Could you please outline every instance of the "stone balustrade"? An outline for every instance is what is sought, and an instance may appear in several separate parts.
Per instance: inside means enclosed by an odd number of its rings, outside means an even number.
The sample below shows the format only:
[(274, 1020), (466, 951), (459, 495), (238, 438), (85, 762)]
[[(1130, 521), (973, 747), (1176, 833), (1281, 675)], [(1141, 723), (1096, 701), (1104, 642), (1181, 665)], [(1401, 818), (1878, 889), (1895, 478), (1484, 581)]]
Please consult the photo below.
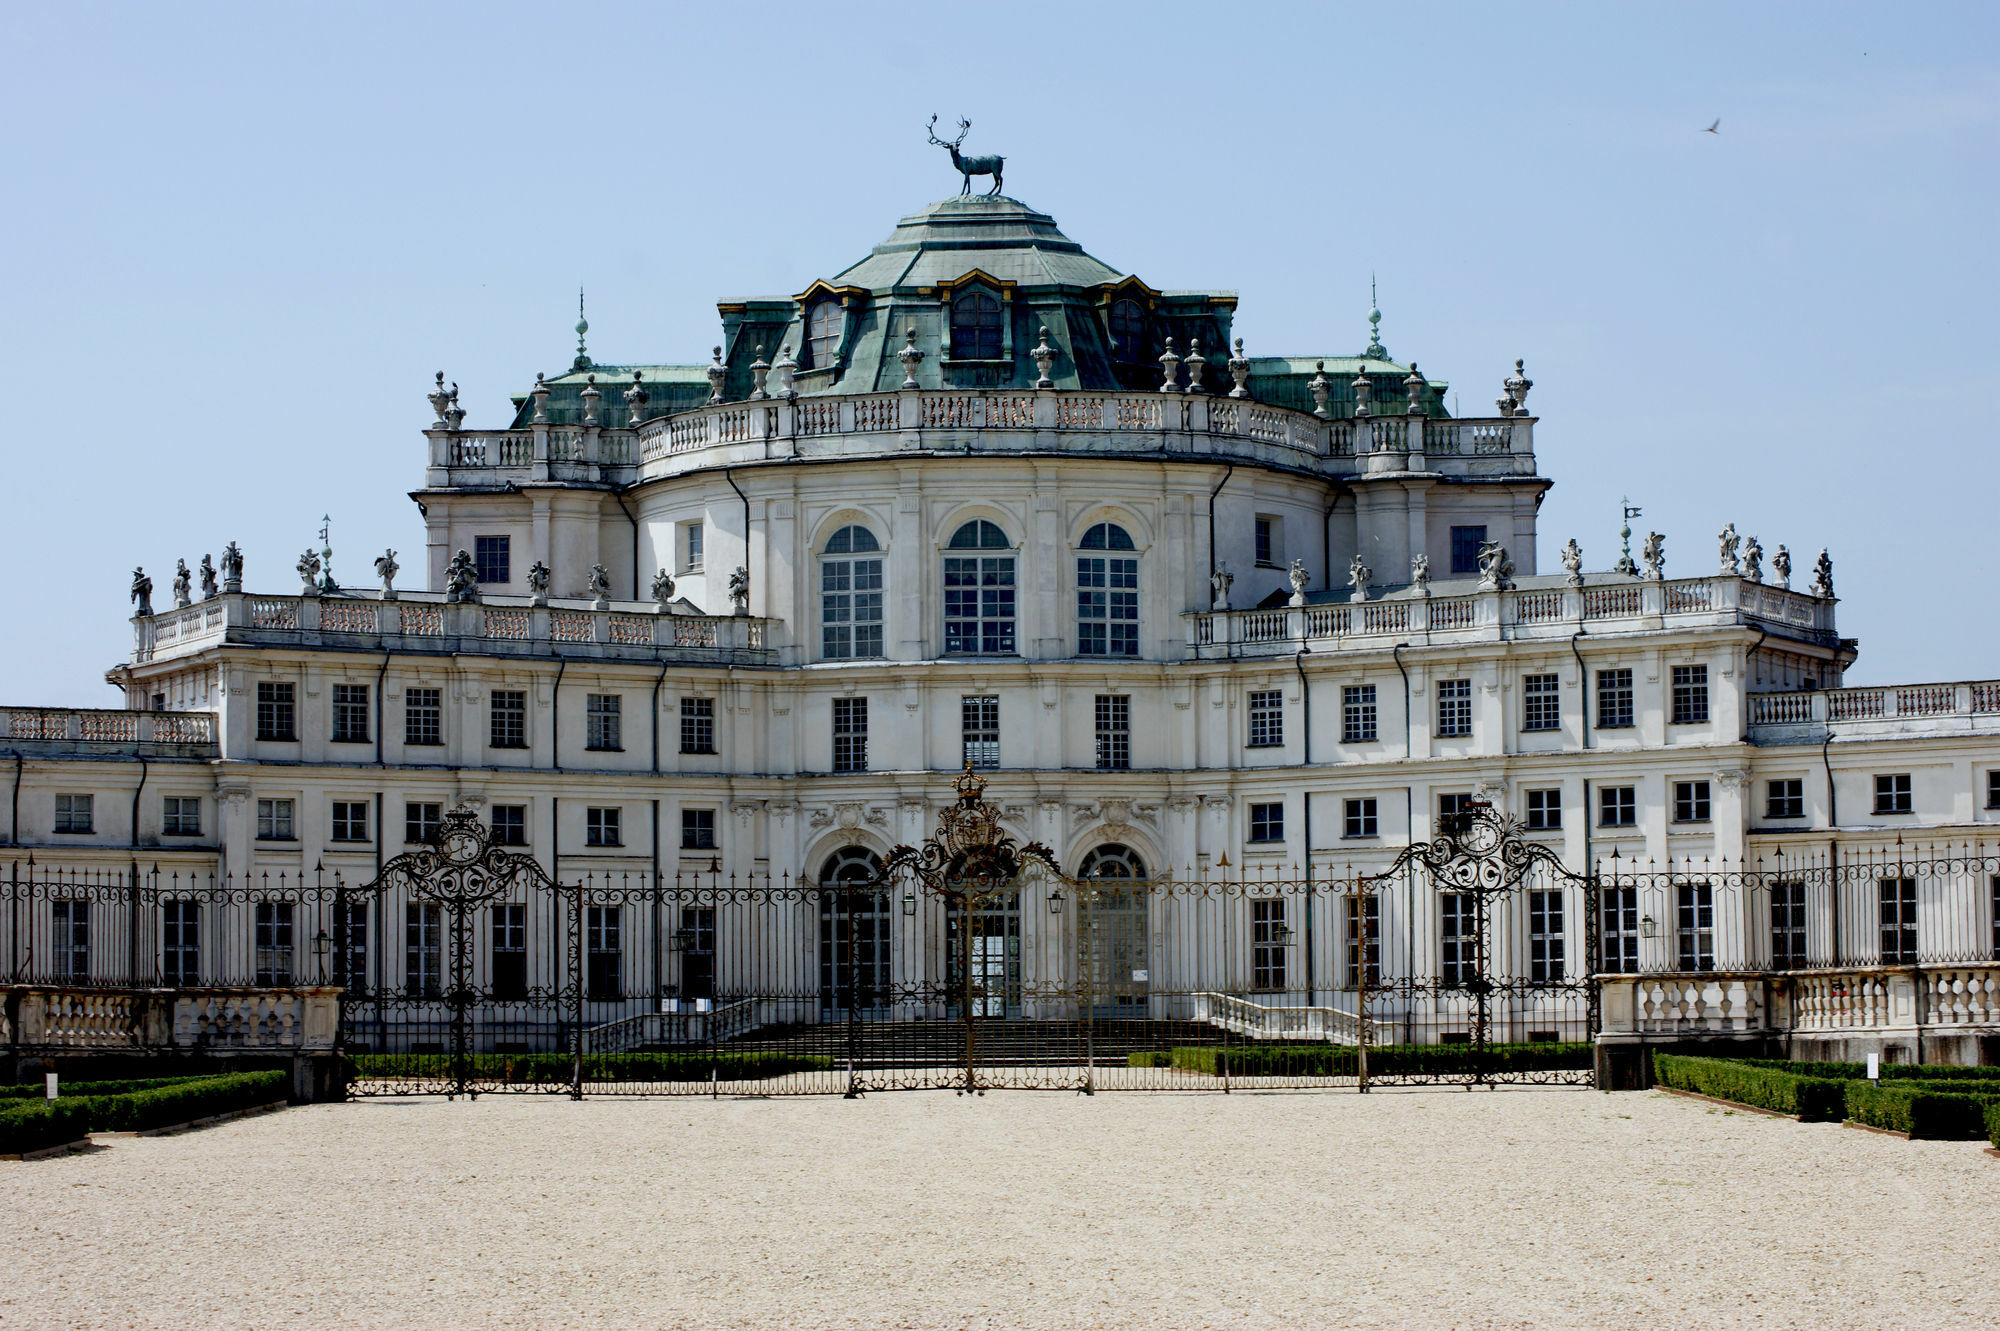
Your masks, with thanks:
[(340, 989), (328, 987), (248, 990), (206, 989), (152, 990), (101, 990), (16, 986), (0, 990), (0, 1044), (12, 1052), (56, 1052), (143, 1051), (166, 1052), (236, 1051), (291, 1054), (331, 1052), (337, 1036)]
[(635, 429), (540, 425), (500, 431), (431, 430), (428, 486), (477, 486), (518, 479), (628, 483), (719, 465), (780, 458), (937, 449), (978, 453), (1043, 452), (1182, 454), (1226, 457), (1346, 475), (1417, 472), (1481, 475), (1533, 475), (1533, 416), (1415, 421), (1402, 415), (1337, 420), (1245, 399), (1197, 394), (1016, 389), (1012, 390), (928, 390), (728, 402), (645, 421)]
[[(225, 643), (267, 646), (332, 646), (434, 653), (474, 652), (491, 656), (545, 656), (551, 654), (654, 661), (681, 660), (691, 664), (770, 664), (776, 659), (770, 621), (759, 617), (667, 614), (652, 602), (618, 602), (597, 610), (591, 601), (553, 599), (539, 606), (526, 596), (489, 595), (476, 603), (448, 603), (441, 592), (402, 592), (394, 599), (359, 594), (275, 596), (227, 593), (195, 605), (135, 618), (135, 663), (169, 659)], [(142, 718), (147, 713), (111, 713)]]
[(1435, 644), (1504, 640), (1566, 639), (1585, 623), (1609, 632), (1758, 623), (1795, 638), (1827, 643), (1835, 641), (1834, 602), (1768, 588), (1730, 576), (1652, 582), (1601, 573), (1579, 588), (1565, 586), (1560, 578), (1535, 578), (1511, 590), (1462, 593), (1441, 589), (1427, 595), (1402, 587), (1385, 599), (1265, 609), (1195, 612), (1186, 616), (1191, 655), (1203, 658), (1289, 654), (1303, 641), (1314, 650), (1381, 650), (1398, 641)]
[(1965, 682), (1864, 687), (1750, 695), (1751, 739), (1763, 743), (1817, 742), (1827, 737), (1854, 738), (1993, 732), (2000, 727), (2000, 681)]
[(216, 716), (209, 712), (155, 712), (131, 710), (0, 707), (0, 739), (17, 748), (26, 743), (38, 754), (108, 754), (165, 757), (211, 758), (216, 756)]

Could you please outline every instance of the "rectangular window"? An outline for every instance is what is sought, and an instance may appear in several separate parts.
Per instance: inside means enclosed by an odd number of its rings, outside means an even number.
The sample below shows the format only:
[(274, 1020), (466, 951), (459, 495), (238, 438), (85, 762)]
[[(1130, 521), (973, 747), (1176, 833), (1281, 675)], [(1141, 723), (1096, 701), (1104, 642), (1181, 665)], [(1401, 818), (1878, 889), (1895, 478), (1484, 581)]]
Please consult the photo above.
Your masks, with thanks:
[(1563, 980), (1565, 971), (1564, 896), (1560, 890), (1535, 890), (1529, 892), (1529, 979), (1531, 983), (1558, 983)]
[(1139, 654), (1138, 629), (1138, 559), (1092, 555), (1077, 558), (1078, 654), (1135, 657)]
[(586, 910), (587, 982), (589, 999), (600, 1001), (612, 1001), (622, 997), (622, 933), (621, 908), (617, 906), (588, 906)]
[(956, 654), (1012, 655), (1016, 651), (1015, 559), (1010, 556), (954, 556), (944, 559), (944, 605), (945, 653)]
[(700, 571), (704, 566), (704, 554), (705, 536), (703, 522), (690, 522), (685, 525), (685, 568), (689, 571)]
[(683, 808), (681, 812), (681, 849), (713, 849), (717, 848), (716, 823), (716, 813), (715, 809)]
[(521, 904), (499, 904), (491, 909), (491, 990), (493, 999), (501, 1001), (520, 1001), (527, 997), (527, 969), (526, 906)]
[(1472, 733), (1472, 706), (1470, 680), (1444, 680), (1437, 683), (1437, 738), (1454, 738), (1469, 737)]
[(1630, 886), (1612, 886), (1601, 889), (1603, 969), (1609, 973), (1637, 973), (1639, 969), (1640, 915), (1638, 905), (1638, 888)]
[(1768, 782), (1766, 817), (1774, 819), (1801, 818), (1805, 816), (1802, 779), (1781, 779)]
[(1342, 743), (1359, 743), (1376, 741), (1378, 733), (1377, 720), (1376, 689), (1373, 684), (1343, 686)]
[(1544, 673), (1524, 676), (1523, 709), (1523, 730), (1538, 732), (1555, 731), (1561, 729), (1560, 684), (1558, 674)]
[(1478, 556), (1480, 548), (1486, 541), (1487, 528), (1483, 525), (1473, 526), (1451, 526), (1450, 531), (1451, 553), (1451, 573), (1456, 574), (1473, 574), (1479, 572)]
[(1539, 789), (1526, 791), (1526, 824), (1529, 830), (1555, 830), (1562, 828), (1562, 793), (1560, 789)]
[(354, 993), (365, 992), (369, 987), (368, 957), (369, 939), (369, 905), (365, 902), (349, 902), (336, 906), (334, 915), (333, 958), (334, 983)]
[(622, 847), (622, 807), (586, 807), (586, 845), (592, 847)]
[(1440, 984), (1447, 990), (1463, 989), (1474, 972), (1477, 960), (1476, 937), (1477, 924), (1473, 896), (1465, 893), (1444, 893), (1439, 895), (1440, 915)]
[(1441, 793), (1438, 797), (1438, 821), (1441, 829), (1462, 829), (1472, 809), (1472, 797), (1470, 793)]
[(525, 846), (527, 842), (526, 805), (494, 805), (491, 814), (492, 840), (494, 844), (504, 846)]
[(1714, 908), (1712, 887), (1707, 881), (1678, 884), (1677, 889), (1677, 913), (1676, 932), (1678, 969), (1684, 972), (1713, 970), (1715, 966), (1714, 939)]
[(406, 906), (405, 937), (405, 987), (409, 996), (435, 999), (442, 993), (442, 923), (440, 906), (411, 902)]
[(257, 738), (261, 741), (286, 742), (296, 741), (295, 684), (291, 682), (276, 682), (264, 681), (257, 684)]
[(1252, 900), (1252, 987), (1256, 990), (1270, 992), (1284, 989), (1287, 981), (1287, 954), (1291, 932), (1286, 920), (1286, 902), (1281, 898)]
[(436, 746), (442, 743), (442, 717), (441, 688), (408, 688), (405, 692), (405, 744), (412, 746)]
[(716, 911), (714, 907), (683, 907), (680, 913), (680, 925), (674, 936), (674, 944), (681, 954), (681, 997), (691, 999), (713, 998), (715, 993)]
[(1284, 806), (1282, 802), (1252, 803), (1249, 807), (1250, 830), (1249, 839), (1252, 843), (1282, 842), (1284, 838)]
[(89, 979), (90, 923), (89, 904), (86, 900), (59, 898), (51, 901), (52, 923), (53, 971), (57, 980), (81, 982)]
[(196, 797), (180, 797), (168, 796), (163, 799), (162, 812), (162, 834), (170, 836), (195, 836), (201, 833), (201, 800)]
[(405, 841), (409, 844), (427, 845), (433, 842), (442, 826), (441, 802), (405, 802)]
[(586, 701), (586, 748), (590, 750), (617, 751), (622, 750), (621, 727), (621, 699), (619, 695), (589, 694)]
[(714, 699), (683, 697), (680, 701), (680, 750), (681, 754), (710, 755), (716, 754)]
[(504, 535), (480, 535), (474, 537), (474, 572), (479, 583), (508, 583), (511, 579), (511, 537)]
[(336, 842), (368, 842), (368, 803), (361, 801), (333, 801), (331, 807), (331, 820), (330, 839)]
[[(1344, 897), (1346, 984), (1349, 988), (1357, 987), (1364, 981), (1363, 968), (1365, 964), (1365, 983), (1371, 987), (1380, 985), (1380, 898), (1370, 893), (1364, 897), (1352, 895)], [(1365, 899), (1365, 914), (1362, 903)]]
[(996, 695), (962, 696), (961, 720), (962, 724), (962, 763), (976, 770), (997, 770), (999, 766), (999, 700)]
[(2000, 768), (1986, 772), (1986, 808), (1991, 809), (2000, 809)]
[(162, 903), (162, 980), (166, 986), (176, 988), (197, 986), (200, 982), (199, 950), (200, 944), (199, 903), (188, 900), (169, 900)]
[(1894, 814), (1913, 812), (1912, 800), (1911, 775), (1906, 773), (1876, 775), (1874, 781), (1875, 796), (1874, 809), (1875, 814)]
[(338, 743), (366, 743), (371, 741), (370, 721), (369, 690), (368, 685), (336, 684), (332, 686), (332, 714), (331, 741)]
[(1599, 729), (1631, 728), (1634, 724), (1633, 671), (1629, 668), (1601, 670), (1597, 671), (1597, 724)]
[[(823, 558), (821, 565), (822, 656), (828, 659), (880, 658), (884, 651), (884, 560), (880, 557), (846, 557), (853, 546), (852, 537), (842, 543), (842, 557)], [(864, 548), (876, 549), (872, 537)]]
[(1130, 697), (1125, 695), (1096, 695), (1094, 714), (1095, 723), (1096, 767), (1100, 770), (1125, 770), (1131, 767), (1130, 734)]
[(1771, 926), (1771, 965), (1774, 970), (1800, 969), (1806, 966), (1806, 923), (1805, 884), (1801, 882), (1776, 882), (1772, 888), (1770, 908)]
[(294, 819), (294, 802), (289, 799), (258, 799), (257, 804), (257, 840), (295, 840)]
[(1678, 823), (1701, 822), (1710, 821), (1711, 813), (1710, 782), (1704, 780), (1674, 782), (1674, 821)]
[(1626, 827), (1636, 825), (1636, 786), (1607, 786), (1599, 789), (1599, 825), (1606, 827)]
[(1378, 835), (1378, 802), (1373, 796), (1344, 800), (1343, 836), (1350, 838), (1374, 837)]
[(289, 987), (293, 982), (295, 953), (294, 904), (286, 902), (261, 902), (256, 904), (254, 917), (255, 945), (255, 981), (258, 987)]
[(1915, 964), (1918, 960), (1917, 941), (1917, 883), (1915, 878), (1898, 877), (1879, 879), (1881, 965)]
[(1275, 568), (1283, 551), (1280, 537), (1280, 519), (1267, 515), (1257, 515), (1254, 521), (1254, 556), (1256, 565)]
[(1678, 725), (1707, 723), (1710, 713), (1707, 666), (1703, 665), (1675, 665), (1671, 671), (1671, 723)]
[(1248, 747), (1275, 747), (1283, 745), (1283, 717), (1282, 694), (1281, 690), (1251, 691), (1248, 695), (1249, 727)]
[(840, 773), (863, 772), (868, 769), (868, 700), (864, 697), (836, 698), (832, 700), (832, 744), (833, 770)]
[(512, 749), (526, 748), (526, 691), (495, 689), (490, 695), (490, 747)]
[(55, 833), (86, 834), (94, 831), (94, 794), (57, 794), (54, 798), (54, 829)]

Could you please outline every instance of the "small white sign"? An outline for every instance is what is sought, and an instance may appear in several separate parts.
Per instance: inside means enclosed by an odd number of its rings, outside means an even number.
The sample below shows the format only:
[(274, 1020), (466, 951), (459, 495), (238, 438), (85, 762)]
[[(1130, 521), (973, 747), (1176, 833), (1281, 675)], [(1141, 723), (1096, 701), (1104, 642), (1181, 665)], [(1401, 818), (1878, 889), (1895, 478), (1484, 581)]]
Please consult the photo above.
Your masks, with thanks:
[(710, 1012), (710, 1000), (706, 998), (697, 998), (693, 1000), (694, 1004), (694, 1011), (699, 1014), (704, 1014)]
[(54, 1072), (48, 1072), (45, 1079), (46, 1098), (52, 1101), (58, 1099), (58, 1074)]
[(1144, 983), (1148, 982), (1149, 976), (1149, 971), (1145, 969), (1134, 969), (1131, 973), (1131, 978), (1134, 983)]
[(1872, 1052), (1866, 1055), (1867, 1075), (1868, 1080), (1879, 1080), (1879, 1061), (1881, 1056), (1877, 1053)]

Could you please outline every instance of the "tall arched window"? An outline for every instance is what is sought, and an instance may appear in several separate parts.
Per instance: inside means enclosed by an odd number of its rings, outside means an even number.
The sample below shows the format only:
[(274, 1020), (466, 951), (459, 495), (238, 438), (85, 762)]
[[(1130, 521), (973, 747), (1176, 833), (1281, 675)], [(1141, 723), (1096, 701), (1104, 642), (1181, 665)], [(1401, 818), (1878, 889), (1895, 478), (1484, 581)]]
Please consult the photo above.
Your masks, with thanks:
[(1002, 320), (999, 300), (981, 292), (970, 292), (958, 297), (952, 304), (952, 358), (957, 359), (999, 359), (1002, 355)]
[(1109, 325), (1114, 357), (1122, 362), (1135, 363), (1146, 360), (1145, 315), (1138, 302), (1122, 298), (1112, 304), (1109, 316)]
[(1078, 868), (1077, 879), (1096, 888), (1092, 893), (1079, 892), (1089, 927), (1087, 932), (1091, 990), (1096, 997), (1095, 1015), (1102, 1018), (1137, 1018), (1147, 1016), (1150, 969), (1148, 942), (1149, 875), (1141, 856), (1122, 844), (1106, 844), (1089, 851)]
[(981, 519), (963, 524), (948, 541), (949, 553), (944, 561), (945, 623), (945, 650), (947, 654), (1013, 654), (1016, 650), (1015, 562), (1011, 548), (1005, 534), (995, 523)]
[(843, 312), (839, 300), (823, 299), (812, 305), (808, 314), (806, 343), (807, 357), (805, 368), (812, 369), (831, 368), (837, 364), (844, 326)]
[(880, 658), (883, 654), (883, 563), (878, 542), (872, 532), (860, 525), (846, 525), (834, 533), (825, 546), (821, 562), (822, 656), (827, 659)]
[(1077, 562), (1078, 654), (1135, 657), (1139, 654), (1138, 626), (1138, 561), (1134, 552), (1134, 543), (1125, 529), (1113, 523), (1097, 523), (1084, 534)]
[(889, 891), (879, 881), (883, 866), (880, 858), (865, 847), (849, 846), (836, 851), (823, 863), (818, 876), (820, 902), (819, 919), (820, 1007), (824, 1014), (845, 1015), (851, 1006), (868, 1015), (886, 1015), (890, 1006), (891, 962)]

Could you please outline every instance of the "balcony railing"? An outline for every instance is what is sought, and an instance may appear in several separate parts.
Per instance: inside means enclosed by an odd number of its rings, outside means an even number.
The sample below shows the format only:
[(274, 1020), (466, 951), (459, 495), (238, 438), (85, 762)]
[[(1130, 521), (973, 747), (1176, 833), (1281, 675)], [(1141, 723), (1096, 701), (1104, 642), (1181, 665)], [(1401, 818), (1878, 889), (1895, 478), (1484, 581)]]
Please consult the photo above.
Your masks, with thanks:
[(1391, 642), (1438, 643), (1567, 638), (1585, 623), (1608, 631), (1757, 622), (1778, 635), (1831, 646), (1835, 639), (1834, 602), (1726, 577), (1645, 582), (1616, 575), (1595, 575), (1613, 580), (1584, 586), (1528, 586), (1510, 590), (1450, 595), (1413, 595), (1400, 590), (1393, 599), (1266, 609), (1198, 612), (1186, 615), (1191, 653), (1199, 658), (1285, 654), (1304, 642), (1314, 650), (1378, 650)]
[(88, 754), (97, 752), (157, 756), (213, 757), (216, 741), (215, 714), (207, 712), (157, 712), (126, 710), (0, 707), (0, 740), (32, 743), (42, 751)]
[(998, 452), (1058, 450), (1095, 453), (1124, 451), (1222, 453), (1341, 473), (1423, 470), (1492, 474), (1533, 474), (1533, 417), (1415, 421), (1399, 414), (1339, 421), (1252, 400), (1197, 394), (1016, 389), (984, 391), (934, 390), (739, 401), (707, 406), (619, 429), (540, 426), (498, 431), (429, 431), (431, 485), (482, 485), (515, 478), (631, 481), (728, 461), (937, 448)]
[[(392, 600), (370, 595), (274, 596), (227, 593), (195, 605), (135, 619), (134, 663), (167, 659), (222, 644), (359, 646), (374, 650), (437, 652), (475, 651), (487, 655), (595, 655), (613, 659), (684, 660), (691, 664), (772, 664), (769, 621), (759, 617), (668, 614), (652, 603), (613, 603), (604, 610), (585, 600), (551, 600), (541, 605), (524, 596), (490, 596), (477, 603), (447, 603), (442, 592), (404, 592)], [(160, 714), (110, 713), (116, 717)]]
[(1860, 737), (2000, 731), (2000, 681), (1965, 682), (1864, 687), (1750, 695), (1751, 738), (1760, 742), (1817, 741), (1830, 735)]

